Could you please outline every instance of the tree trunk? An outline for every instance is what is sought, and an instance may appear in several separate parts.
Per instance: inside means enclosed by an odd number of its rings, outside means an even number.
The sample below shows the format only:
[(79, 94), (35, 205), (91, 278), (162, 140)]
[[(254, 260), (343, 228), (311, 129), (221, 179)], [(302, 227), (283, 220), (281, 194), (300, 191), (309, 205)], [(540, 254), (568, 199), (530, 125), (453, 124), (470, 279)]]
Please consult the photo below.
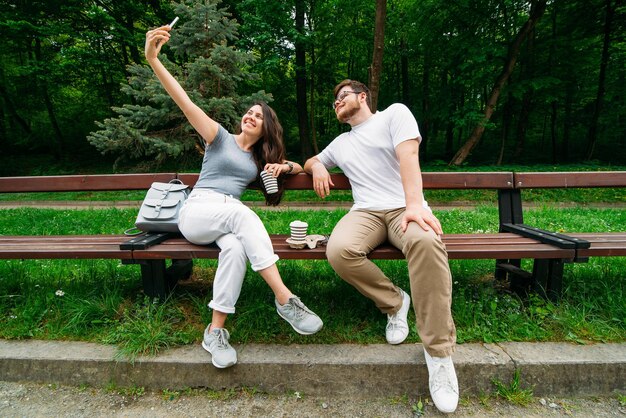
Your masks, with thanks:
[(296, 78), (296, 101), (301, 153), (302, 162), (312, 156), (312, 152), (309, 131), (309, 123), (307, 107), (306, 53), (306, 49), (304, 41), (305, 13), (305, 7), (304, 0), (296, 0), (295, 5), (295, 15), (296, 35), (295, 46), (296, 66), (295, 70)]
[(386, 0), (376, 0), (376, 11), (374, 35), (374, 44), (372, 62), (369, 73), (370, 73), (369, 85), (371, 101), (371, 108), (372, 112), (376, 112), (379, 93), (380, 83), (380, 76), (382, 72), (382, 67), (384, 47), (385, 22), (386, 18)]
[[(516, 139), (516, 147), (513, 155), (515, 160), (516, 160), (523, 154), (526, 141), (526, 136), (528, 128), (533, 99), (533, 89), (529, 86), (524, 93), (521, 104), (517, 126)], [(520, 73), (525, 74), (521, 79), (531, 79), (532, 77), (534, 65), (534, 40), (535, 32), (534, 29), (528, 38), (526, 51), (528, 58), (526, 63), (521, 70)]]
[(454, 115), (457, 104), (456, 89), (455, 91), (454, 85), (449, 86), (448, 81), (456, 77), (454, 73), (450, 74), (447, 69), (443, 69), (442, 73), (440, 77), (442, 82), (441, 91), (450, 91), (450, 101), (448, 104), (446, 133), (445, 140), (444, 159), (450, 159), (454, 153)]
[[(315, 80), (315, 76), (316, 72), (315, 68), (316, 60), (315, 47), (311, 46), (310, 50), (311, 64), (311, 75), (309, 92), (310, 108), (310, 131), (311, 135), (312, 155), (317, 155), (319, 152), (319, 148), (317, 142), (316, 132), (315, 125), (316, 111), (315, 100)], [(312, 29), (309, 25), (309, 30), (313, 31)]]
[(522, 99), (518, 122), (517, 125), (516, 139), (516, 143), (515, 150), (513, 155), (515, 160), (522, 155), (525, 147), (526, 137), (527, 132), (529, 123), (530, 115), (532, 104), (532, 90), (527, 90), (524, 94)]
[[(40, 91), (42, 92), (44, 103), (46, 107), (49, 119), (56, 137), (57, 145), (52, 147), (54, 154), (57, 159), (64, 153), (64, 138), (57, 120), (56, 115), (51, 98), (50, 97), (47, 82), (43, 77), (38, 77)], [(43, 69), (46, 65), (42, 62), (41, 47), (41, 41), (37, 38), (35, 41), (35, 56), (38, 63)]]
[(552, 163), (556, 165), (559, 161), (557, 135), (557, 127), (558, 107), (557, 100), (553, 100), (551, 104), (550, 127), (551, 146), (552, 158)]
[(562, 155), (562, 162), (569, 162), (570, 157), (571, 129), (574, 119), (573, 103), (574, 93), (576, 86), (570, 81), (566, 87), (564, 110), (563, 139), (561, 155)]
[(449, 121), (447, 124), (446, 131), (445, 149), (444, 152), (445, 158), (449, 158), (453, 153), (454, 141), (454, 126), (453, 122)]
[(606, 0), (606, 5), (604, 31), (603, 48), (601, 58), (597, 94), (594, 105), (594, 109), (587, 136), (588, 142), (586, 156), (587, 161), (592, 159), (597, 139), (597, 133), (600, 113), (602, 109), (603, 102), (603, 98), (606, 88), (606, 70), (608, 65), (609, 55), (609, 47), (611, 35), (611, 27), (614, 13), (613, 0)]
[(401, 69), (402, 91), (402, 98), (403, 102), (406, 106), (410, 108), (411, 104), (409, 80), (409, 62), (407, 54), (407, 49), (406, 42), (403, 37), (401, 41), (401, 64), (400, 62)]
[[(113, 107), (115, 104), (115, 102), (112, 94), (113, 90), (111, 87), (105, 65), (99, 65), (100, 73), (102, 81), (103, 89), (102, 89), (105, 96), (109, 105), (109, 107)], [(100, 39), (98, 42), (98, 49), (99, 53), (103, 56), (105, 55), (104, 48)]]
[(27, 121), (19, 115), (13, 102), (7, 91), (2, 84), (0, 87), (0, 95), (4, 101), (4, 108), (8, 113), (12, 120), (17, 123), (28, 136), (32, 133), (31, 127)]
[[(559, 162), (557, 134), (558, 103), (556, 99), (551, 102), (550, 125), (550, 138), (552, 158), (552, 163), (555, 164)], [(552, 13), (552, 43), (549, 51), (549, 69), (548, 74), (552, 76), (552, 69), (554, 65), (556, 50), (557, 28), (557, 7), (554, 7)]]
[(485, 108), (483, 120), (477, 124), (470, 136), (461, 148), (457, 152), (449, 164), (458, 166), (463, 163), (480, 140), (485, 130), (485, 126), (492, 116), (500, 94), (503, 87), (509, 78), (514, 69), (521, 46), (533, 29), (545, 11), (547, 0), (538, 0), (531, 5), (529, 18), (519, 31), (509, 48), (504, 68), (498, 77), (488, 97)]
[[(128, 46), (129, 51), (133, 61), (135, 64), (142, 65), (143, 63), (143, 55), (140, 51), (138, 45), (141, 44), (131, 43)], [(127, 31), (132, 34), (135, 30), (135, 23), (130, 16), (126, 16), (124, 20), (124, 26)]]
[(422, 140), (420, 144), (420, 154), (425, 157), (428, 155), (429, 133), (431, 131), (430, 127), (429, 116), (430, 105), (429, 100), (430, 95), (429, 92), (430, 85), (429, 81), (430, 77), (430, 68), (429, 55), (428, 51), (425, 51), (424, 58), (424, 67), (422, 81), (422, 114), (421, 116), (422, 120), (421, 127)]
[(509, 134), (511, 128), (513, 111), (513, 97), (509, 94), (507, 100), (504, 105), (504, 110), (503, 123), (501, 135), (501, 143), (500, 150), (496, 165), (499, 166), (503, 164), (506, 145)]

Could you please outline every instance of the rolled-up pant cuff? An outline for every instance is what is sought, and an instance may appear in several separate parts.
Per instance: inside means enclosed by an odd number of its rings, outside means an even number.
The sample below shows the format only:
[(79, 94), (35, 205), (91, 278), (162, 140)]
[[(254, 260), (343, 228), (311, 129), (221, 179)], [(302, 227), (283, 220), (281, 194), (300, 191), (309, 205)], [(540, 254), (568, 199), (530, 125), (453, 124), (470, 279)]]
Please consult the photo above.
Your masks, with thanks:
[(213, 300), (212, 299), (208, 305), (208, 307), (216, 311), (228, 314), (232, 314), (235, 313), (235, 307), (228, 307), (221, 305), (218, 304)]

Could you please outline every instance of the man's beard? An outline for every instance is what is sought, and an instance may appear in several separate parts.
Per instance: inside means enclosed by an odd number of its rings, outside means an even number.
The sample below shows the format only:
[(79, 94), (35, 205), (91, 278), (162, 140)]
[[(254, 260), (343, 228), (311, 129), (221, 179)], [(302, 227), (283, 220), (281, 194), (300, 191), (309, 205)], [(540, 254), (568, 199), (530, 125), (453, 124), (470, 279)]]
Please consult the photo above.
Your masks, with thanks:
[(340, 122), (345, 123), (349, 121), (355, 114), (359, 112), (360, 108), (360, 103), (357, 102), (355, 106), (345, 110), (344, 111), (341, 115), (337, 114), (337, 118)]

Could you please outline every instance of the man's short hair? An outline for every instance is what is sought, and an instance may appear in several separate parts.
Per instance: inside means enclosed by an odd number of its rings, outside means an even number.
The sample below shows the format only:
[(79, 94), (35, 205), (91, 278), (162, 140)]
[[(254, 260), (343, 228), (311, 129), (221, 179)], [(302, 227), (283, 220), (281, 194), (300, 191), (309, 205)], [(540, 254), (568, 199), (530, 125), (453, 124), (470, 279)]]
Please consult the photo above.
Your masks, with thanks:
[(349, 86), (353, 92), (366, 92), (366, 101), (367, 105), (371, 108), (371, 102), (370, 91), (368, 87), (363, 83), (355, 80), (345, 79), (335, 86), (334, 91), (334, 97), (337, 97), (338, 92), (345, 86)]

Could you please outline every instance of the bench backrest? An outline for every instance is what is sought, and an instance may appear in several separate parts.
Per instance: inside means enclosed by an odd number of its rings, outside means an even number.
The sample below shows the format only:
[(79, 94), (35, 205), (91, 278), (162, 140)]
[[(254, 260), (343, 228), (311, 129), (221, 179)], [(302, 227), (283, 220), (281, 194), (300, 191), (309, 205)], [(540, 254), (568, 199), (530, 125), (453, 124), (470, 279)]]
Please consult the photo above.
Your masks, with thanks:
[(602, 171), (598, 172), (528, 172), (514, 173), (515, 189), (540, 188), (591, 188), (604, 187), (608, 188), (613, 187), (617, 188), (626, 187), (626, 171)]
[(21, 192), (46, 192), (79, 191), (103, 191), (126, 190), (147, 190), (153, 182), (168, 182), (176, 177), (176, 173), (153, 173), (149, 174), (120, 174), (86, 175), (42, 176), (18, 177), (0, 177), (0, 193)]
[[(422, 175), (424, 189), (513, 189), (513, 172), (424, 172)], [(312, 190), (312, 176), (302, 173), (300, 174), (286, 177), (285, 182), (285, 188), (293, 190)], [(347, 190), (351, 189), (350, 183), (344, 174), (331, 174), (334, 185), (333, 189), (342, 190)], [(195, 184), (199, 174), (189, 174), (179, 174), (179, 178), (186, 184)]]
[[(185, 184), (194, 185), (198, 178), (198, 173), (152, 173), (150, 174), (115, 174), (93, 175), (43, 176), (19, 177), (0, 177), (0, 193), (27, 192), (85, 191), (143, 190), (147, 190), (153, 181), (166, 182), (178, 178)], [(422, 177), (424, 189), (513, 189), (513, 172), (425, 172)], [(292, 190), (312, 190), (312, 177), (303, 173), (294, 176), (287, 176), (285, 180), (285, 188)], [(334, 189), (347, 190), (351, 188), (348, 180), (344, 174), (332, 174)]]
[[(606, 171), (602, 172), (523, 172), (519, 173), (507, 172), (422, 172), (423, 189), (486, 189), (503, 190), (537, 188), (585, 188), (608, 187), (626, 187), (626, 171)], [(144, 174), (112, 174), (6, 177), (0, 177), (0, 193), (27, 192), (142, 190), (148, 189), (153, 181), (167, 182), (173, 179), (180, 179), (184, 184), (194, 185), (198, 177), (198, 173), (148, 173)], [(294, 176), (286, 176), (284, 188), (294, 190), (312, 190), (312, 176), (302, 173)], [(342, 174), (331, 174), (335, 186), (334, 189), (347, 190), (351, 189), (349, 180)]]

